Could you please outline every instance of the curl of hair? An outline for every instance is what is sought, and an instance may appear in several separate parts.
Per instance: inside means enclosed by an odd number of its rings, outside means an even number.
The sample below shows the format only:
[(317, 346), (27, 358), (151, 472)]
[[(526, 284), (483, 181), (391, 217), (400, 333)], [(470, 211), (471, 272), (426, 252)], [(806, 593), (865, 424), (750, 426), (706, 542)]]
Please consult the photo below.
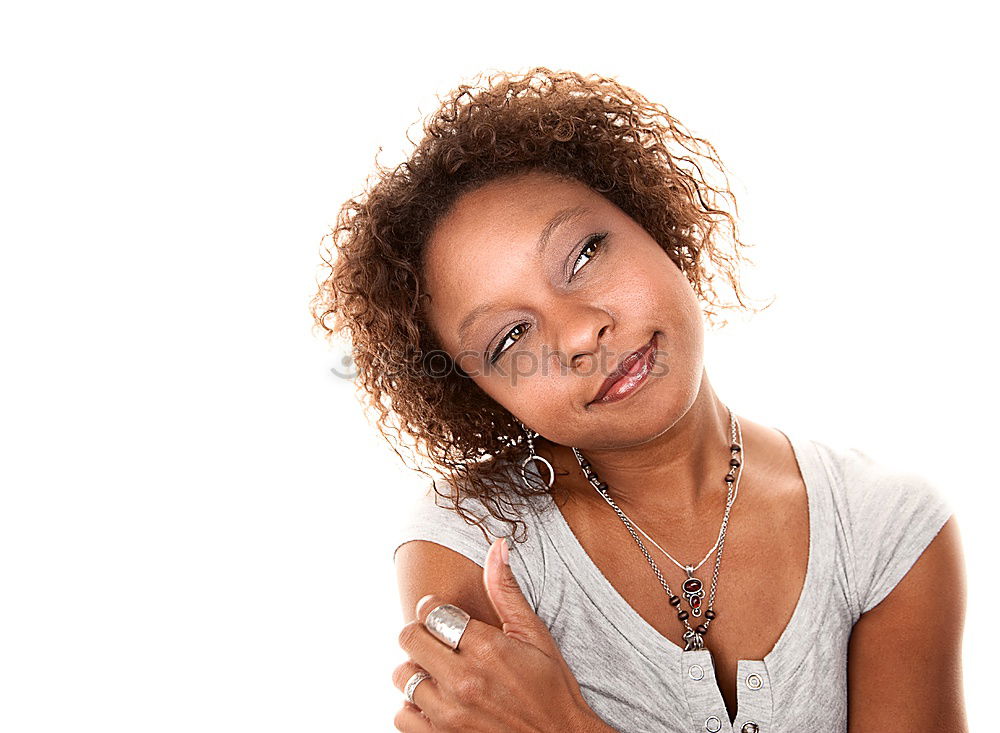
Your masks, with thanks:
[[(375, 161), (376, 175), (365, 192), (343, 203), (334, 226), (321, 242), (324, 275), (309, 306), (316, 326), (328, 337), (348, 337), (359, 391), (380, 432), (404, 463), (403, 446), (411, 456), (430, 460), (432, 470), (452, 488), (446, 494), (422, 466), (409, 466), (430, 477), (434, 488), (468, 522), (483, 530), (483, 519), (462, 506), (465, 496), (479, 501), (493, 518), (518, 528), (517, 508), (528, 497), (548, 492), (545, 486), (528, 489), (519, 478), (526, 437), (515, 417), (486, 394), (451, 361), (431, 332), (425, 313), (427, 294), (422, 291), (422, 252), (436, 224), (462, 194), (498, 178), (539, 170), (582, 182), (617, 205), (653, 237), (687, 277), (700, 301), (709, 324), (715, 327), (720, 309), (747, 308), (737, 276), (742, 247), (734, 215), (738, 212), (726, 172), (713, 146), (690, 132), (664, 108), (612, 78), (537, 67), (523, 74), (496, 72), (451, 91), (423, 123), (423, 137), (405, 161), (390, 169)], [(734, 292), (739, 305), (722, 303), (714, 287), (720, 273)], [(513, 464), (512, 474), (497, 470)]]

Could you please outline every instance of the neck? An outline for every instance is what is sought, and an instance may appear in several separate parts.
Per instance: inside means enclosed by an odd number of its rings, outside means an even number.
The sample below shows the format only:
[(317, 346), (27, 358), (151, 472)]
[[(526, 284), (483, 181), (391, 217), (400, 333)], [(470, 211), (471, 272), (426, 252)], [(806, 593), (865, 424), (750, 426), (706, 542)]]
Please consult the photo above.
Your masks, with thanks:
[[(728, 408), (715, 394), (704, 374), (701, 387), (693, 404), (678, 420), (662, 433), (641, 444), (610, 447), (598, 446), (577, 448), (602, 481), (608, 484), (611, 496), (628, 513), (627, 508), (661, 510), (667, 503), (681, 513), (698, 512), (708, 503), (714, 507), (728, 490), (723, 478), (729, 469), (732, 439)], [(538, 449), (555, 460), (558, 472), (566, 471), (574, 479), (566, 484), (571, 498), (601, 499), (584, 478), (579, 465), (570, 448), (545, 441)]]

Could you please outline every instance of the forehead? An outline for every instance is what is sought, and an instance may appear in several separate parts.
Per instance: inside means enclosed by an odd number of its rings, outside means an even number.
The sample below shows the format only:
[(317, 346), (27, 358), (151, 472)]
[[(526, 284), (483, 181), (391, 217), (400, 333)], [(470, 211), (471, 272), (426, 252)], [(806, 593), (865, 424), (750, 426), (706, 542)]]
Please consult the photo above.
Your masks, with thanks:
[(425, 255), (424, 274), (431, 301), (428, 308), (431, 322), (447, 345), (457, 346), (458, 327), (467, 314), (477, 307), (500, 298), (521, 282), (525, 282), (524, 275), (535, 266), (539, 237), (556, 214), (563, 214), (562, 219), (576, 220), (610, 203), (583, 183), (540, 173), (532, 173), (491, 183), (461, 196), (431, 234)]
[(581, 182), (559, 178), (549, 174), (533, 172), (515, 177), (491, 182), (458, 198), (455, 204), (436, 226), (428, 244), (428, 259), (448, 257), (458, 249), (464, 250), (496, 242), (496, 237), (531, 236), (537, 238), (539, 231), (557, 209), (590, 202), (593, 197), (601, 198)]

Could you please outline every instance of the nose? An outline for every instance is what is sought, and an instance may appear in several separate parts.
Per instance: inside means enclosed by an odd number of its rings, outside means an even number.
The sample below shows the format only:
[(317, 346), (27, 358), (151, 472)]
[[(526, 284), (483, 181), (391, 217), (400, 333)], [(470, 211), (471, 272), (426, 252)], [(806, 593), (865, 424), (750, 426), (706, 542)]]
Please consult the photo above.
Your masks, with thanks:
[(589, 360), (598, 359), (600, 349), (614, 327), (614, 318), (608, 311), (601, 307), (590, 304), (570, 303), (551, 313), (558, 361), (562, 365), (574, 369), (588, 365)]

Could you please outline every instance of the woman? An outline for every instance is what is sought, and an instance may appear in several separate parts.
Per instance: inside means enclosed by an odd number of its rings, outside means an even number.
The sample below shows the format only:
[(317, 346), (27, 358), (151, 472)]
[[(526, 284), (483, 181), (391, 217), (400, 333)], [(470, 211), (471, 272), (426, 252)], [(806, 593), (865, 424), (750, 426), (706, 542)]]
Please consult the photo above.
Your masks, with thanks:
[[(406, 699), (394, 720), (399, 731), (766, 731), (907, 729), (933, 722), (939, 730), (965, 730), (959, 663), (965, 592), (960, 544), (952, 511), (934, 486), (918, 475), (888, 469), (857, 449), (831, 446), (737, 416), (713, 389), (703, 362), (703, 316), (714, 325), (718, 309), (745, 306), (736, 272), (742, 252), (722, 166), (712, 146), (689, 133), (667, 110), (613, 80), (537, 68), (522, 76), (501, 74), (455, 91), (425, 123), (425, 136), (404, 165), (383, 169), (365, 195), (344, 205), (325, 258), (331, 268), (312, 306), (325, 330), (350, 334), (359, 380), (386, 437), (407, 434), (444, 480), (416, 502), (395, 554), (406, 624), (399, 643), (410, 658), (392, 673)], [(724, 304), (714, 286), (721, 273), (739, 304)]]

